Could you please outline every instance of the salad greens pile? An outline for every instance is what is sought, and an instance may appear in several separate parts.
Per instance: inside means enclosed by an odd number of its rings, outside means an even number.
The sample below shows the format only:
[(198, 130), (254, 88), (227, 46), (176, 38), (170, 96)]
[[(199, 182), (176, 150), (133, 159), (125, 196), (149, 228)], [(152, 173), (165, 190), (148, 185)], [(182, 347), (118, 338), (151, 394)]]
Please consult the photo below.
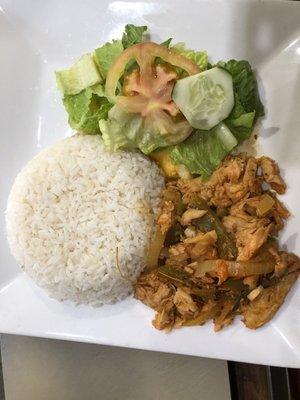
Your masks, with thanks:
[[(185, 165), (192, 174), (200, 175), (205, 179), (209, 177), (225, 156), (239, 144), (250, 137), (254, 125), (258, 118), (264, 115), (264, 109), (259, 97), (256, 78), (250, 64), (244, 60), (220, 61), (213, 65), (208, 60), (208, 52), (190, 50), (182, 43), (172, 44), (171, 38), (158, 45), (146, 40), (147, 27), (128, 24), (125, 28), (122, 38), (108, 43), (83, 56), (69, 69), (56, 72), (57, 85), (63, 95), (63, 103), (69, 117), (69, 125), (81, 134), (101, 134), (105, 145), (110, 151), (138, 149), (158, 161), (162, 158), (168, 158), (168, 163), (174, 165)], [(165, 160), (160, 165), (166, 165)]]

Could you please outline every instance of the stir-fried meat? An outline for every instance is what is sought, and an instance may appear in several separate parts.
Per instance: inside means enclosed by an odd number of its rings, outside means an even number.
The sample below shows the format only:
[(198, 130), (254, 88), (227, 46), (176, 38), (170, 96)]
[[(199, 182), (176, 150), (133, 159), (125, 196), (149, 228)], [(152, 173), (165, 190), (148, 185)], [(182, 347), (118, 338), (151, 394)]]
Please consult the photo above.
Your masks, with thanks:
[(246, 229), (249, 224), (249, 222), (243, 218), (238, 216), (230, 215), (229, 216), (225, 216), (223, 219), (223, 224), (228, 232), (235, 236), (237, 233), (245, 229)]
[(259, 278), (259, 275), (252, 275), (244, 278), (243, 281), (244, 285), (247, 285), (251, 291), (257, 287), (257, 283)]
[(189, 254), (191, 259), (194, 260), (198, 259), (199, 257), (203, 256), (207, 253), (211, 254), (213, 249), (212, 249), (215, 244), (217, 239), (217, 235), (215, 231), (214, 230), (203, 234), (204, 233), (199, 233), (196, 237), (192, 238), (185, 239), (185, 243), (192, 244), (194, 245), (189, 248)]
[(290, 213), (280, 200), (279, 201), (276, 197), (275, 199), (275, 210), (280, 217), (284, 219), (287, 219), (290, 215)]
[(206, 322), (211, 319), (214, 319), (217, 314), (218, 313), (220, 308), (217, 302), (213, 300), (209, 299), (202, 307), (199, 312), (199, 314), (195, 317), (184, 322), (184, 325), (189, 326), (202, 325)]
[(280, 253), (277, 248), (273, 247), (270, 247), (269, 251), (271, 255), (275, 258), (276, 261), (275, 268), (274, 272), (275, 276), (279, 277), (283, 275), (288, 267), (289, 263), (289, 258), (287, 253), (283, 252)]
[(288, 271), (290, 272), (299, 271), (300, 269), (300, 261), (299, 257), (292, 253), (283, 252), (279, 252), (282, 254), (286, 254), (288, 263)]
[(239, 252), (237, 259), (239, 261), (244, 261), (248, 260), (254, 256), (259, 249), (267, 240), (270, 232), (272, 228), (272, 224), (265, 226), (261, 226), (254, 230), (248, 229), (243, 230), (236, 235), (237, 239), (237, 244)]
[(162, 207), (162, 211), (157, 221), (162, 233), (166, 233), (170, 228), (172, 225), (174, 221), (175, 214), (174, 209), (175, 209), (174, 205), (172, 201), (164, 201)]
[(247, 327), (251, 329), (256, 329), (263, 325), (267, 322), (273, 317), (280, 307), (284, 301), (286, 297), (292, 286), (298, 277), (300, 271), (296, 271), (284, 276), (279, 282), (274, 285), (262, 290), (258, 297), (248, 303), (241, 308), (241, 312), (244, 317), (244, 322)]
[[(223, 223), (227, 230), (235, 236), (237, 245), (239, 251), (238, 260), (247, 260), (254, 256), (259, 249), (267, 240), (272, 231), (276, 227), (275, 231), (278, 231), (280, 227), (279, 222), (283, 216), (285, 219), (289, 214), (285, 208), (281, 207), (281, 205), (268, 194), (262, 194), (262, 195), (246, 198), (231, 206), (229, 213), (229, 215), (223, 218)], [(278, 211), (278, 210), (280, 210), (281, 216)]]
[(274, 270), (274, 276), (277, 277), (282, 277), (287, 271), (291, 272), (296, 271), (300, 268), (300, 261), (298, 257), (293, 254), (282, 251), (279, 251), (275, 246), (271, 246), (268, 250), (270, 253), (274, 258), (276, 262)]
[(290, 215), (290, 214), (286, 207), (276, 198), (275, 197), (275, 202), (274, 209), (271, 214), (271, 218), (273, 219), (274, 225), (274, 233), (277, 234), (284, 226), (284, 219), (287, 219)]
[(215, 332), (219, 331), (226, 326), (230, 325), (232, 323), (234, 315), (233, 315), (232, 311), (235, 305), (235, 301), (233, 300), (225, 300), (221, 306), (220, 312), (218, 313), (214, 319), (214, 328)]
[[(279, 173), (279, 169), (276, 163), (268, 157), (261, 157), (259, 160), (252, 157), (247, 158), (244, 153), (234, 157), (230, 156), (225, 159), (221, 165), (212, 175), (208, 181), (204, 181), (199, 178), (195, 178), (191, 180), (178, 181), (178, 187), (183, 194), (185, 202), (187, 202), (192, 193), (198, 193), (200, 197), (206, 200), (210, 205), (222, 207), (227, 207), (239, 201), (249, 192), (252, 196), (262, 194), (262, 183), (266, 181), (276, 192), (281, 194), (285, 192), (286, 186)], [(261, 166), (262, 176), (260, 175), (259, 168)]]
[(247, 199), (244, 204), (247, 212), (251, 215), (254, 215), (258, 217), (263, 217), (270, 213), (274, 208), (275, 206), (275, 201), (272, 196), (271, 196), (267, 194), (263, 194), (261, 195), (252, 197)]
[(222, 164), (212, 175), (210, 179), (211, 186), (215, 186), (220, 185), (227, 181), (233, 183), (237, 183), (244, 172), (246, 164), (246, 154), (241, 154), (235, 157), (228, 157), (224, 160)]
[(258, 187), (256, 187), (258, 183), (256, 178), (256, 174), (258, 166), (258, 162), (257, 161), (254, 157), (250, 157), (247, 162), (244, 175), (243, 178), (243, 184), (248, 188), (251, 193), (254, 193), (255, 189), (259, 191), (261, 189)]
[(211, 246), (212, 246), (216, 243), (217, 237), (215, 230), (213, 230), (206, 233), (202, 233), (202, 232), (199, 233), (195, 236), (194, 237), (185, 239), (184, 242), (190, 244), (200, 244), (200, 242), (204, 250), (204, 252)]
[(268, 157), (262, 156), (259, 161), (262, 171), (264, 180), (268, 183), (270, 184), (271, 188), (277, 192), (277, 193), (281, 194), (285, 193), (286, 189), (286, 185), (280, 175), (279, 168), (277, 164), (273, 160)]
[(159, 280), (155, 273), (151, 273), (149, 274), (140, 276), (138, 285), (136, 285), (135, 290), (135, 297), (137, 298), (150, 307), (156, 310), (160, 309), (161, 301), (169, 299), (174, 295), (171, 285), (168, 284)]
[(187, 238), (193, 238), (193, 237), (197, 236), (197, 231), (195, 227), (193, 226), (189, 226), (185, 229), (184, 233)]
[(167, 299), (165, 299), (161, 301), (160, 307), (157, 311), (157, 313), (152, 323), (155, 328), (159, 330), (171, 330), (174, 324), (175, 320), (175, 313), (174, 306), (173, 302), (171, 298)]
[(173, 304), (174, 291), (171, 285), (160, 281), (155, 273), (151, 273), (149, 274), (140, 276), (138, 284), (135, 287), (135, 297), (141, 301), (158, 312), (153, 322), (154, 327), (158, 329), (171, 329), (174, 323), (174, 302)]
[(241, 154), (240, 156), (230, 158), (228, 157), (224, 162), (223, 166), (223, 170), (222, 172), (222, 168), (218, 169), (217, 169), (219, 176), (224, 176), (226, 181), (227, 180), (232, 183), (235, 183), (239, 181), (239, 179), (242, 175), (245, 169), (246, 163), (246, 158), (245, 154)]
[(189, 259), (188, 245), (184, 243), (177, 243), (179, 244), (170, 247), (169, 252), (170, 260), (176, 261), (178, 262), (185, 261)]
[(233, 234), (236, 239), (236, 243), (238, 248), (238, 256), (237, 260), (242, 261), (248, 260), (255, 255), (255, 254), (259, 249), (267, 240), (270, 232), (272, 228), (272, 223), (267, 219), (260, 219), (246, 215), (241, 215), (241, 214), (237, 216), (231, 215), (224, 217), (223, 222), (225, 227), (229, 232)]
[(198, 307), (196, 303), (194, 302), (188, 289), (184, 289), (179, 287), (176, 292), (173, 299), (174, 304), (176, 307), (178, 312), (183, 316), (192, 316), (198, 311)]
[(190, 224), (192, 220), (199, 218), (206, 214), (206, 210), (201, 210), (197, 209), (189, 208), (183, 214), (181, 218), (181, 224), (184, 226), (186, 226)]
[(228, 266), (226, 262), (221, 261), (219, 262), (218, 263), (217, 269), (214, 273), (214, 274), (218, 279), (218, 285), (219, 285), (228, 279), (229, 274), (228, 271)]
[(255, 158), (241, 154), (227, 157), (209, 180), (204, 181), (200, 178), (188, 179), (180, 179), (169, 183), (165, 191), (161, 214), (158, 219), (159, 244), (155, 254), (160, 254), (154, 259), (159, 263), (152, 273), (140, 277), (135, 288), (135, 297), (154, 309), (156, 314), (153, 324), (155, 328), (169, 330), (183, 326), (201, 325), (210, 320), (214, 321), (214, 328), (216, 332), (233, 322), (235, 314), (243, 314), (246, 327), (255, 329), (269, 321), (280, 307), (299, 273), (300, 267), (300, 260), (297, 256), (280, 250), (274, 236), (283, 228), (284, 222), (290, 215), (285, 206), (278, 200), (275, 192), (284, 193), (285, 186), (275, 162), (267, 157)]
[(218, 207), (228, 207), (240, 200), (248, 193), (257, 194), (261, 193), (261, 184), (259, 176), (257, 176), (258, 162), (254, 157), (247, 158), (245, 154), (234, 157), (227, 157), (219, 168), (216, 170), (208, 181), (202, 181), (199, 177), (191, 180), (178, 181), (178, 186), (183, 194), (185, 202), (188, 202), (192, 194), (196, 192), (199, 196), (205, 200), (211, 205)]
[(222, 188), (217, 188), (216, 193), (219, 195), (213, 199), (213, 204), (217, 206), (223, 206), (224, 208), (225, 204), (229, 206), (233, 204), (241, 199), (247, 194), (248, 188), (245, 184), (241, 182), (241, 183), (232, 184), (230, 183), (226, 183), (224, 184), (225, 194), (225, 198), (227, 198), (226, 203), (224, 203), (224, 201), (222, 198)]

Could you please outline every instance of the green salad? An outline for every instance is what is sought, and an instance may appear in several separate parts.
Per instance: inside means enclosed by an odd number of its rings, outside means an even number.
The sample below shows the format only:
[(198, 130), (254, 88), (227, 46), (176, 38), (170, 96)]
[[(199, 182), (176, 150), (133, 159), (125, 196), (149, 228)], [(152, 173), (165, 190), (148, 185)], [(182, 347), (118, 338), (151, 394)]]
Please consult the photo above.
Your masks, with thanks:
[(206, 180), (219, 165), (223, 158), (239, 144), (250, 137), (254, 125), (258, 118), (264, 115), (264, 109), (260, 100), (255, 75), (248, 61), (238, 60), (211, 62), (206, 51), (189, 50), (184, 43), (173, 44), (171, 38), (159, 44), (148, 40), (147, 27), (128, 24), (125, 28), (122, 38), (105, 44), (92, 52), (84, 55), (69, 69), (56, 71), (57, 84), (63, 96), (63, 103), (68, 115), (70, 126), (81, 134), (101, 134), (105, 145), (109, 151), (126, 150), (130, 151), (137, 150), (156, 160), (169, 178), (175, 176), (183, 165), (192, 174), (199, 175)]

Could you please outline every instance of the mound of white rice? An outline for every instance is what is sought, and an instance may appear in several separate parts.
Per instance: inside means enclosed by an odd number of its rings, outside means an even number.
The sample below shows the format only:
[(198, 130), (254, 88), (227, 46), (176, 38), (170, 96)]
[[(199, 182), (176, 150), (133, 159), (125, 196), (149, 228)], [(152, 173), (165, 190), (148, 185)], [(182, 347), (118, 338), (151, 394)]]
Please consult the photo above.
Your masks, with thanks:
[[(61, 300), (70, 300), (78, 304), (87, 303), (97, 306), (106, 303), (112, 303), (125, 297), (133, 290), (130, 281), (134, 281), (144, 268), (147, 249), (160, 199), (160, 194), (164, 181), (156, 165), (140, 154), (127, 152), (107, 153), (99, 136), (74, 136), (57, 142), (54, 146), (41, 152), (20, 172), (15, 181), (8, 200), (7, 213), (7, 231), (10, 248), (17, 261), (39, 286), (43, 287), (51, 296)], [(119, 270), (116, 264), (116, 254), (118, 250)]]

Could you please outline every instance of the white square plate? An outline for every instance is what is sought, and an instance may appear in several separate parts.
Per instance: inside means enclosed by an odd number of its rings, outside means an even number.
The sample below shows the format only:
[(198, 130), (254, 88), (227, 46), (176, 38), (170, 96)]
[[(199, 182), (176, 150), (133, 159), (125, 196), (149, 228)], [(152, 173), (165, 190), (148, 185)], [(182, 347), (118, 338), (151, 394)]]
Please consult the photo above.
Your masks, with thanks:
[[(207, 50), (213, 61), (233, 58), (249, 60), (258, 72), (262, 97), (267, 111), (260, 130), (260, 151), (278, 160), (290, 189), (284, 199), (293, 214), (281, 239), (290, 250), (299, 253), (300, 241), (297, 232), (300, 213), (299, 199), (300, 153), (300, 4), (296, 2), (216, 1), (193, 1), (185, 2), (180, 0), (142, 1), (72, 0), (39, 2), (32, 0), (0, 1), (0, 74), (0, 176), (1, 210), (4, 211), (7, 197), (14, 178), (21, 167), (42, 148), (70, 133), (59, 94), (56, 89), (53, 71), (69, 65), (77, 58), (105, 41), (119, 37), (126, 23), (147, 24), (156, 41), (173, 37), (175, 41), (185, 41), (191, 48)], [(116, 305), (95, 309), (83, 306), (74, 307), (51, 300), (20, 272), (9, 252), (6, 240), (3, 213), (1, 213), (0, 263), (0, 332), (73, 340), (251, 362), (294, 367), (300, 367), (300, 299), (298, 282), (289, 294), (285, 303), (270, 324), (256, 331), (247, 330), (239, 319), (231, 326), (216, 334), (209, 323), (202, 327), (184, 328), (165, 335), (151, 327), (153, 311), (131, 298)]]

